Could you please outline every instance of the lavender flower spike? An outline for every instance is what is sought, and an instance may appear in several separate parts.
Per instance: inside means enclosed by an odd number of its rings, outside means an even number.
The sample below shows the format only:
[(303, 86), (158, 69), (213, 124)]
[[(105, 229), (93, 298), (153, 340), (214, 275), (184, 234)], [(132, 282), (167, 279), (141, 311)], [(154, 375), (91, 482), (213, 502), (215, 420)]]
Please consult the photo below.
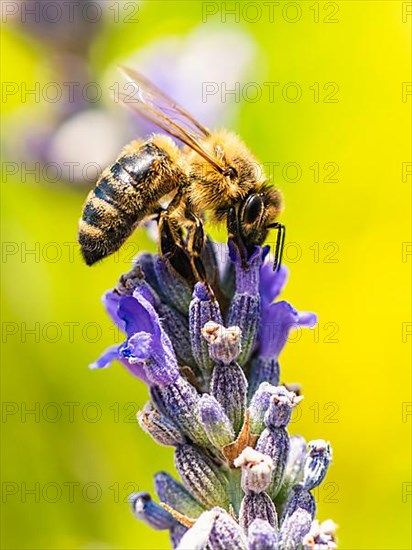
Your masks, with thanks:
[(169, 530), (172, 548), (186, 550), (336, 550), (336, 542), (332, 528), (315, 522), (316, 504), (312, 491), (324, 480), (331, 458), (330, 445), (322, 440), (313, 440), (307, 447), (304, 439), (296, 435), (289, 437), (288, 428), (292, 413), (303, 397), (279, 383), (280, 375), (278, 357), (293, 326), (314, 326), (315, 314), (298, 313), (288, 302), (275, 302), (286, 280), (286, 269), (275, 272), (263, 261), (268, 249), (257, 246), (241, 257), (236, 244), (229, 242), (231, 262), (226, 270), (217, 262), (222, 252), (206, 236), (208, 249), (202, 255), (208, 284), (173, 280), (173, 270), (166, 257), (143, 254), (131, 271), (123, 276), (114, 290), (106, 294), (105, 305), (116, 326), (127, 335), (125, 342), (108, 350), (95, 364), (100, 368), (117, 359), (149, 386), (151, 399), (138, 414), (139, 425), (159, 444), (173, 447), (176, 467), (181, 482), (162, 471), (155, 475), (155, 488), (160, 504), (155, 503), (146, 492), (131, 496), (133, 514), (156, 529)]

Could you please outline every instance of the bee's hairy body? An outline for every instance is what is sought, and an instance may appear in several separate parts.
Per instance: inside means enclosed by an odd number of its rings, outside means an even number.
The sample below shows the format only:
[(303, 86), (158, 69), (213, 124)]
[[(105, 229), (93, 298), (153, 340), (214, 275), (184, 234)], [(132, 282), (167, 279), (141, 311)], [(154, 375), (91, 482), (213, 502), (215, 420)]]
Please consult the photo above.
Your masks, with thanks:
[(160, 199), (176, 189), (184, 174), (177, 163), (178, 149), (171, 139), (165, 136), (158, 136), (158, 139), (152, 139), (145, 142), (135, 141), (126, 146), (114, 164), (103, 172), (95, 187), (89, 194), (85, 202), (83, 213), (79, 226), (79, 240), (86, 263), (90, 265), (118, 250), (140, 222), (153, 213)]
[[(282, 208), (282, 198), (278, 189), (267, 185), (262, 168), (238, 136), (226, 130), (210, 131), (171, 98), (140, 74), (130, 68), (122, 68), (137, 94), (136, 101), (129, 103), (129, 96), (121, 97), (132, 109), (162, 129), (166, 134), (155, 134), (146, 141), (134, 141), (125, 148), (112, 166), (105, 170), (86, 200), (79, 228), (79, 240), (84, 260), (90, 265), (118, 250), (138, 225), (151, 215), (158, 218), (160, 253), (174, 269), (177, 275), (191, 283), (200, 280), (208, 285), (203, 257), (205, 239), (203, 224), (206, 215), (214, 222), (226, 221), (228, 232), (238, 249), (244, 266), (256, 246), (263, 243), (270, 229), (278, 229), (275, 254), (274, 269), (280, 267), (285, 231), (283, 224), (275, 222)], [(184, 145), (181, 149), (172, 138), (176, 138)], [(164, 199), (170, 199), (168, 206), (163, 208)]]
[[(179, 189), (181, 197), (179, 202), (170, 214), (170, 223), (180, 227), (190, 227), (194, 221), (187, 216), (188, 211), (201, 218), (207, 211), (213, 221), (224, 221), (229, 207), (238, 205), (252, 191), (258, 193), (267, 190), (262, 172), (258, 181), (256, 175), (260, 172), (258, 163), (237, 136), (224, 130), (213, 133), (204, 140), (203, 146), (222, 161), (235, 167), (239, 176), (235, 182), (218, 172), (199, 154), (187, 147), (180, 149), (169, 136), (156, 134), (146, 141), (134, 141), (125, 148), (112, 166), (103, 172), (95, 187), (87, 197), (79, 229), (79, 239), (86, 263), (90, 265), (118, 250), (140, 222), (157, 211), (161, 199)], [(281, 206), (281, 196), (278, 190), (270, 189), (275, 197), (264, 214), (273, 218)]]

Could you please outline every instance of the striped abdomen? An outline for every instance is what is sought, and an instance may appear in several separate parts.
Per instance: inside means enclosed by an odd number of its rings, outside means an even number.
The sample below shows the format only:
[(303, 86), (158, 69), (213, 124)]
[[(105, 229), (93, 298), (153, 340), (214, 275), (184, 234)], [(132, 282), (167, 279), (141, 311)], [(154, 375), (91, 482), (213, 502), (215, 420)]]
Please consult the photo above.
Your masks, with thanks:
[[(86, 263), (90, 265), (118, 250), (133, 231), (136, 225), (148, 215), (152, 213), (160, 198), (169, 193), (176, 188), (179, 181), (183, 175), (166, 151), (152, 142), (141, 143), (133, 141), (124, 151), (113, 165), (105, 170), (94, 188), (87, 197), (79, 225), (79, 240), (81, 251)], [(173, 156), (174, 148), (174, 144), (171, 151)]]

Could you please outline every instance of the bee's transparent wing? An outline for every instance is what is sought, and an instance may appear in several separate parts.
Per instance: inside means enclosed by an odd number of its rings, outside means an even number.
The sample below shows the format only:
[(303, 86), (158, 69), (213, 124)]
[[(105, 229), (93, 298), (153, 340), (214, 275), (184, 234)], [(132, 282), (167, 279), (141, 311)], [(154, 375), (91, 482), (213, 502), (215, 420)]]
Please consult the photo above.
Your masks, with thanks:
[(210, 131), (203, 126), (191, 115), (157, 87), (136, 71), (122, 66), (120, 68), (128, 80), (128, 85), (134, 86), (134, 91), (128, 94), (120, 93), (120, 99), (129, 107), (172, 136), (180, 140), (199, 154), (219, 171), (223, 172), (226, 168), (203, 147), (201, 141), (210, 135)]

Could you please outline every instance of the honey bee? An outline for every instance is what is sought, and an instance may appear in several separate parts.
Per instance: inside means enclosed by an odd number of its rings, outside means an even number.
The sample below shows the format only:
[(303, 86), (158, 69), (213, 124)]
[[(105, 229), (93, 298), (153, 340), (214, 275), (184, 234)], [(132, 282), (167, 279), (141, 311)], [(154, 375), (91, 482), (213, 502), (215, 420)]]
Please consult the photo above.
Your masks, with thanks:
[[(141, 75), (128, 68), (121, 68), (136, 90), (136, 97), (132, 103), (123, 96), (122, 101), (168, 134), (155, 134), (146, 140), (135, 140), (125, 147), (113, 165), (104, 170), (95, 187), (87, 196), (79, 226), (79, 241), (84, 260), (88, 266), (117, 251), (140, 223), (152, 216), (158, 218), (160, 255), (167, 257), (177, 274), (189, 281), (206, 281), (206, 274), (202, 259), (202, 253), (205, 242), (203, 226), (206, 214), (212, 222), (226, 222), (229, 235), (234, 241), (245, 264), (255, 245), (262, 245), (271, 229), (278, 229), (273, 270), (280, 267), (286, 228), (276, 220), (282, 208), (282, 196), (279, 190), (270, 186), (255, 158), (237, 135), (226, 130), (209, 131), (179, 105)], [(171, 200), (165, 209), (160, 206), (165, 197)], [(178, 146), (173, 137), (183, 143), (183, 148)]]

